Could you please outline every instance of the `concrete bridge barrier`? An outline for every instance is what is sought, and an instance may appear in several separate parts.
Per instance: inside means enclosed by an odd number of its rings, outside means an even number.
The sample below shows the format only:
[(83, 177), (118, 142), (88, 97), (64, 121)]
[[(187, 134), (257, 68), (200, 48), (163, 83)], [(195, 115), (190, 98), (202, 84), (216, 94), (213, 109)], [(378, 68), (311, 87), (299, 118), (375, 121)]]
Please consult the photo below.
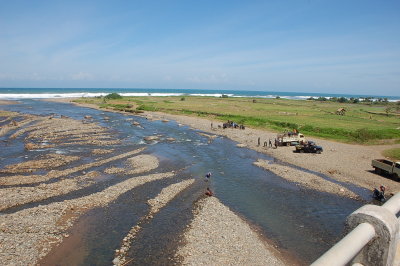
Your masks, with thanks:
[(314, 266), (358, 265), (389, 266), (395, 265), (400, 266), (400, 219), (396, 217), (400, 209), (400, 193), (398, 193), (394, 196), (382, 206), (370, 205), (365, 205), (354, 212), (347, 218), (346, 225), (346, 230), (348, 234), (312, 264)]

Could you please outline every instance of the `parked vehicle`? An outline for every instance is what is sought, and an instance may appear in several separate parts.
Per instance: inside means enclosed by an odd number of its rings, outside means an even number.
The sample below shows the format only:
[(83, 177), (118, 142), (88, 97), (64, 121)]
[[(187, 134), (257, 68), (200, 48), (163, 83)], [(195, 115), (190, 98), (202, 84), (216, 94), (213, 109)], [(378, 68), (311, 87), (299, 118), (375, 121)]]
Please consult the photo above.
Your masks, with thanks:
[(296, 145), (296, 147), (295, 152), (304, 153), (315, 153), (319, 154), (322, 153), (323, 149), (322, 147), (317, 145), (312, 141), (309, 141), (303, 144)]
[(277, 142), (278, 146), (292, 146), (307, 142), (305, 137), (302, 133), (294, 132), (285, 132), (287, 133), (279, 134), (277, 136)]
[(374, 169), (375, 173), (380, 174), (386, 174), (394, 176), (398, 178), (400, 177), (400, 162), (394, 162), (389, 160), (383, 159), (375, 159), (374, 161), (373, 159), (371, 164)]

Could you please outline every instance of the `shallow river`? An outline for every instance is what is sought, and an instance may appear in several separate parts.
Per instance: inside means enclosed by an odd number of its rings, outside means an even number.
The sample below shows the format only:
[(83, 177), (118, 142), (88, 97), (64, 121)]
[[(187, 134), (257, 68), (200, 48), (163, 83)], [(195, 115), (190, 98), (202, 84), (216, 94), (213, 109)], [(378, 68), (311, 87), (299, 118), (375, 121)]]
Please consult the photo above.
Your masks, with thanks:
[[(206, 186), (210, 186), (218, 199), (259, 230), (263, 236), (282, 249), (296, 257), (304, 264), (312, 262), (337, 241), (341, 235), (345, 218), (353, 211), (361, 206), (362, 202), (325, 193), (304, 189), (252, 164), (259, 158), (274, 161), (274, 158), (249, 149), (236, 147), (235, 142), (223, 137), (219, 137), (212, 141), (186, 126), (180, 126), (175, 122), (150, 121), (144, 118), (74, 106), (67, 104), (30, 100), (24, 100), (21, 104), (2, 106), (1, 109), (41, 115), (58, 114), (81, 120), (86, 115), (92, 116), (94, 121), (112, 130), (116, 137), (124, 140), (121, 149), (131, 149), (147, 145), (146, 153), (154, 155), (162, 162), (160, 172), (184, 168), (174, 180), (153, 182), (136, 189), (134, 194), (127, 192), (106, 208), (96, 209), (84, 215), (73, 229), (69, 238), (49, 258), (49, 262), (57, 264), (62, 256), (64, 264), (85, 264), (108, 265), (126, 232), (146, 213), (148, 207), (144, 201), (157, 195), (162, 187), (177, 180), (181, 177), (194, 177), (197, 181), (194, 185), (160, 211), (149, 224), (145, 225), (135, 241), (141, 244), (131, 247), (130, 254), (138, 258), (133, 264), (167, 264), (180, 240), (179, 236), (190, 220), (193, 204), (202, 196)], [(0, 144), (2, 161), (0, 167), (20, 160), (25, 157), (34, 157), (34, 154), (24, 152), (22, 144), (13, 145)], [(52, 201), (76, 197), (97, 191), (118, 181), (111, 179), (99, 186), (91, 187), (52, 199)], [(143, 136), (160, 135), (161, 141), (148, 144), (143, 141)], [(206, 183), (204, 176), (208, 172), (212, 172), (211, 180)], [(132, 121), (127, 118), (134, 118), (142, 127), (132, 126)], [(162, 141), (167, 138), (175, 138), (174, 142)], [(26, 205), (21, 208), (26, 208), (34, 205)], [(106, 115), (110, 120), (105, 120)], [(72, 151), (61, 151), (67, 153)]]

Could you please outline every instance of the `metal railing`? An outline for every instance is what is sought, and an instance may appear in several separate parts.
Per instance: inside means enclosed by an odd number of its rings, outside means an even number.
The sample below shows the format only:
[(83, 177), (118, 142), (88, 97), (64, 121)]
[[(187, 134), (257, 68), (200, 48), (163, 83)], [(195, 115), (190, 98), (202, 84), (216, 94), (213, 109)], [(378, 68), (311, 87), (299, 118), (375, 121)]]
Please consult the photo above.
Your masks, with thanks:
[(400, 209), (400, 193), (398, 193), (382, 206), (368, 205), (362, 207), (349, 216), (347, 220), (347, 226), (352, 230), (342, 239), (312, 264), (312, 266), (343, 265), (353, 264), (354, 265), (392, 265), (396, 255), (397, 246), (399, 241), (399, 234), (400, 220), (396, 216)]

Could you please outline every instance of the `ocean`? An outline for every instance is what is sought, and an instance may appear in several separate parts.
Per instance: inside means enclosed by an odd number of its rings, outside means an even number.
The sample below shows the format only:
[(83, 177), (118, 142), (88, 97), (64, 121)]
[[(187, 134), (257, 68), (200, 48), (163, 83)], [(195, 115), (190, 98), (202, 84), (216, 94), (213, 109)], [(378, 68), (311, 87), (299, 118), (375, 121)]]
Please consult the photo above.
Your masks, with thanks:
[(287, 99), (304, 100), (312, 97), (316, 98), (321, 97), (331, 98), (329, 97), (362, 98), (370, 97), (374, 99), (381, 98), (386, 98), (390, 101), (394, 102), (400, 100), (400, 96), (370, 95), (343, 94), (325, 93), (293, 92), (263, 91), (235, 90), (217, 90), (195, 89), (164, 89), (142, 88), (0, 88), (0, 99), (29, 99), (52, 98), (92, 97), (99, 96), (104, 96), (110, 93), (118, 93), (123, 96), (199, 96), (220, 97), (225, 94), (229, 97), (244, 97), (267, 98), (274, 98), (279, 97)]

